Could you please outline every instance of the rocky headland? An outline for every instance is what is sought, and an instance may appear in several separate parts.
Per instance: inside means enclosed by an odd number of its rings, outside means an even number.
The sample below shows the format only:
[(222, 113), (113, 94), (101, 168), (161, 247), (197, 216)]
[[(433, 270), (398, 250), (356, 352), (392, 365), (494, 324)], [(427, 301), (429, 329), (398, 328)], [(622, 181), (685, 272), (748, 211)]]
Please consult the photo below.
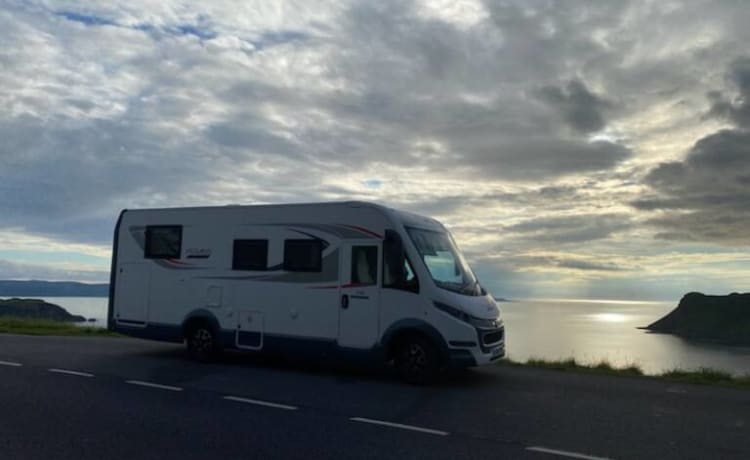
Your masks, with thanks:
[(732, 344), (750, 345), (750, 293), (733, 293), (729, 295), (708, 295), (692, 292), (685, 295), (674, 310), (659, 320), (644, 328), (653, 332), (668, 333), (691, 339), (713, 341)]
[(73, 315), (63, 308), (57, 305), (49, 303), (39, 299), (12, 298), (8, 299), (0, 299), (0, 316), (30, 319), (36, 319), (66, 322), (83, 322), (87, 320), (83, 316)]

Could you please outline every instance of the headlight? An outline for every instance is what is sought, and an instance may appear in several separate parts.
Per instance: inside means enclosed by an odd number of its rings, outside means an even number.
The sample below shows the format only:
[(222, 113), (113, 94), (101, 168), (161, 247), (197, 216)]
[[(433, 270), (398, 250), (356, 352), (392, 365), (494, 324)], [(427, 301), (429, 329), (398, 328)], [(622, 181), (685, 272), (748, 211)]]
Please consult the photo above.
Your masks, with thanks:
[(476, 328), (487, 329), (492, 329), (496, 328), (502, 324), (500, 320), (492, 320), (476, 318), (454, 307), (440, 302), (434, 301), (435, 307), (444, 312)]

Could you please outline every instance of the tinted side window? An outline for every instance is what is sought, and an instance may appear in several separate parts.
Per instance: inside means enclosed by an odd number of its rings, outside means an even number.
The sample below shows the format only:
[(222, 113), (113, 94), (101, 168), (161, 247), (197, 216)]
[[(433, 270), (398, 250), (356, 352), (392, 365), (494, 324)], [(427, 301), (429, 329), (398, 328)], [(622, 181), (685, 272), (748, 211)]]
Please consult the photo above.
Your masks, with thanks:
[(383, 279), (382, 284), (384, 288), (398, 289), (418, 293), (419, 291), (419, 281), (409, 260), (404, 253), (403, 245), (398, 235), (392, 233), (388, 235), (389, 231), (387, 231), (387, 237), (383, 244)]
[(180, 258), (181, 252), (182, 226), (177, 226), (172, 225), (168, 226), (147, 226), (145, 234), (145, 252), (144, 256), (147, 258)]
[(385, 263), (383, 272), (384, 276), (383, 283), (383, 287), (388, 288), (399, 289), (414, 292), (419, 292), (419, 283), (410, 262), (406, 257), (402, 261), (403, 265), (399, 268), (390, 266), (388, 260), (385, 260)]
[(232, 270), (267, 270), (268, 245), (268, 240), (244, 240), (234, 240)]
[(283, 269), (287, 271), (310, 272), (320, 272), (322, 269), (322, 256), (323, 244), (321, 240), (305, 239), (292, 239), (290, 240), (285, 240), (284, 247), (284, 254)]
[(378, 250), (377, 246), (353, 246), (351, 250), (351, 283), (362, 285), (374, 285), (377, 281), (377, 256)]

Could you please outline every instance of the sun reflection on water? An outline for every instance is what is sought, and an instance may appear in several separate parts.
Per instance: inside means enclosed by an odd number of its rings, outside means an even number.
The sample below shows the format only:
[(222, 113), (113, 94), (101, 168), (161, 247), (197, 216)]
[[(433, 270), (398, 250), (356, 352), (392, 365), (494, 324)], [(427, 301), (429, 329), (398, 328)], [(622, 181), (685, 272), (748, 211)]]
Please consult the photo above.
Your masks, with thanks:
[(607, 312), (602, 312), (589, 315), (589, 317), (595, 321), (599, 322), (612, 323), (621, 323), (629, 321), (629, 316), (624, 314)]

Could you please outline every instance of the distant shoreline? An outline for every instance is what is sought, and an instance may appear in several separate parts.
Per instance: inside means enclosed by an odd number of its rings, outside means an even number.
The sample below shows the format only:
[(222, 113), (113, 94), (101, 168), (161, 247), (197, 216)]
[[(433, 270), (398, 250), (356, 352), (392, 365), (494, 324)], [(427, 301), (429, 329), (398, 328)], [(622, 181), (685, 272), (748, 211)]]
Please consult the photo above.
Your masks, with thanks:
[(0, 280), (0, 297), (109, 297), (109, 284), (93, 284), (73, 282), (30, 280)]

